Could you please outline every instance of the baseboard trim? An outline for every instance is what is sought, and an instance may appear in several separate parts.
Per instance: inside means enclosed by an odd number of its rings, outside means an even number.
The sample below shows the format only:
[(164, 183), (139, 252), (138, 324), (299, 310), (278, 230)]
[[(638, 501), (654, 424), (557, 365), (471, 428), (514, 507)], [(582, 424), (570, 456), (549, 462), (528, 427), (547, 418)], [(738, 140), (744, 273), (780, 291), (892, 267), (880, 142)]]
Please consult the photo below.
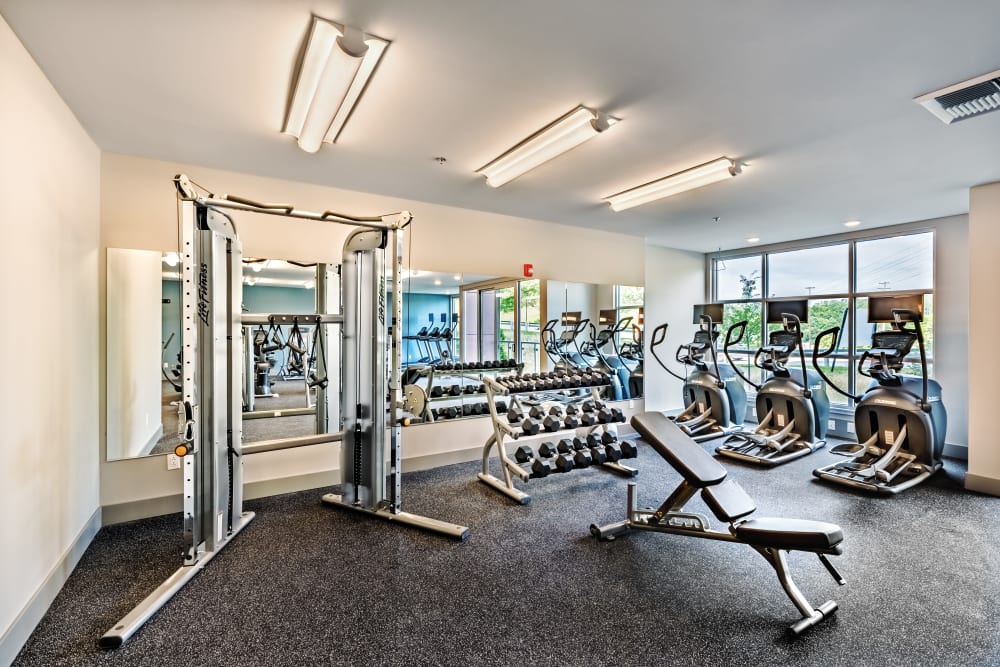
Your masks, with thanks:
[(965, 480), (965, 487), (967, 490), (994, 496), (1000, 496), (1000, 479), (979, 475), (972, 473), (966, 473)]
[(77, 565), (80, 559), (102, 526), (102, 509), (98, 508), (87, 521), (74, 540), (63, 553), (27, 604), (0, 637), (0, 665), (7, 665), (11, 664), (43, 617)]

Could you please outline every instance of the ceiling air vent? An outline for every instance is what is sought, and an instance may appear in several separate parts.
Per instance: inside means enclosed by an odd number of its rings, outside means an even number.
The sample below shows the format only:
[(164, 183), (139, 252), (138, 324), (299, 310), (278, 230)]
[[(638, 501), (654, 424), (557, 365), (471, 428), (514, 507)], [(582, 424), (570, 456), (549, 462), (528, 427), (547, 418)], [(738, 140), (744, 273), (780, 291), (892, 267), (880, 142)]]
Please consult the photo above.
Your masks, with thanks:
[(914, 99), (946, 124), (967, 119), (1000, 110), (1000, 70), (995, 71), (918, 97)]

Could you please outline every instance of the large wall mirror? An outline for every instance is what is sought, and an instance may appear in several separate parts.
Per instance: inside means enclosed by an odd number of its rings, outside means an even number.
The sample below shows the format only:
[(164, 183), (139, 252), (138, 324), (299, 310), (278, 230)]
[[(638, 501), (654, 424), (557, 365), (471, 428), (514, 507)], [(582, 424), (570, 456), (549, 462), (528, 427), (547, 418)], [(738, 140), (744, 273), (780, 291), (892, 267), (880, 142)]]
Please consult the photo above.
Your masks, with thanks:
[[(613, 398), (641, 397), (643, 287), (592, 284), (407, 269), (403, 281), (402, 359), (405, 397), (414, 425), (487, 416), (483, 375), (544, 372), (560, 365), (607, 368), (619, 378), (620, 391)], [(176, 252), (108, 248), (107, 255), (107, 458), (113, 460), (170, 453), (179, 442), (180, 412), (181, 312), (180, 269)], [(264, 321), (243, 325), (243, 438), (246, 443), (308, 435), (338, 428), (339, 341), (334, 330), (310, 324), (274, 324)], [(336, 267), (280, 259), (244, 257), (243, 316), (309, 313), (339, 311), (339, 282)], [(317, 298), (325, 302), (318, 311)]]

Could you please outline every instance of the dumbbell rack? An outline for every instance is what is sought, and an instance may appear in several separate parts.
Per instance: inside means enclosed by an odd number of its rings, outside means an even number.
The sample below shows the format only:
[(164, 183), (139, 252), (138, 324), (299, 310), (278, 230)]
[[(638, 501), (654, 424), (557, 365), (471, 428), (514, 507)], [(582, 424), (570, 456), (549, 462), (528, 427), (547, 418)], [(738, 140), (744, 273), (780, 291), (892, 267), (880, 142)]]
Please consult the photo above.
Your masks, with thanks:
[[(423, 392), (423, 400), (416, 403), (423, 406), (414, 416), (427, 423), (433, 423), (439, 420), (434, 415), (431, 407), (432, 403), (441, 403), (449, 401), (461, 401), (464, 406), (464, 401), (482, 397), (489, 397), (486, 392), (464, 393), (466, 379), (485, 384), (484, 379), (491, 373), (498, 373), (522, 375), (524, 367), (523, 361), (512, 367), (492, 368), (482, 368), (455, 370), (441, 370), (434, 366), (428, 366), (419, 373), (428, 379), (427, 389), (414, 385)], [(435, 385), (435, 378), (440, 376), (460, 378), (463, 392), (456, 395), (448, 393), (441, 396), (432, 396), (431, 393)], [(458, 417), (466, 416), (459, 411)], [(485, 413), (473, 416), (485, 416)]]
[[(517, 440), (525, 433), (510, 426), (498, 413), (496, 406), (496, 395), (511, 395), (512, 404), (518, 404), (516, 393), (489, 377), (483, 377), (493, 432), (484, 445), (482, 461), (482, 470), (478, 475), (479, 480), (523, 505), (530, 503), (530, 495), (517, 488), (514, 483), (515, 476), (525, 483), (531, 478), (531, 473), (507, 454), (505, 443), (506, 438)], [(615, 462), (608, 461), (597, 465), (615, 473), (630, 478), (639, 474), (637, 469)], [(544, 432), (545, 436), (558, 437), (559, 434), (577, 433), (584, 428), (588, 435), (599, 429), (606, 428), (610, 424), (597, 424), (590, 426)], [(491, 453), (496, 449), (503, 477), (502, 479), (492, 474), (490, 468)], [(590, 398), (597, 402), (601, 399), (600, 390), (608, 385), (590, 386)], [(539, 437), (540, 433), (527, 437)]]

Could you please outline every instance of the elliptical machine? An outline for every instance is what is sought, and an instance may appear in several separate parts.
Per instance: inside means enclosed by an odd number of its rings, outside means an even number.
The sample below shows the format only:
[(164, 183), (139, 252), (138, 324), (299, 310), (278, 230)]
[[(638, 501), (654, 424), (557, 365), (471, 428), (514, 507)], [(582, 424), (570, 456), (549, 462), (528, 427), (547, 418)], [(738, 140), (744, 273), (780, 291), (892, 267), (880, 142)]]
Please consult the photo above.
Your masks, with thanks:
[[(801, 324), (807, 321), (808, 301), (768, 302), (767, 307), (767, 324), (780, 323), (783, 327), (769, 334), (768, 343), (756, 351), (753, 364), (770, 375), (759, 386), (741, 372), (731, 358), (730, 349), (744, 338), (747, 321), (739, 322), (728, 330), (723, 353), (739, 376), (757, 390), (756, 403), (758, 426), (753, 431), (734, 434), (715, 449), (719, 455), (768, 466), (776, 466), (809, 454), (824, 446), (830, 407), (822, 377), (807, 369), (802, 344)], [(793, 374), (786, 364), (797, 348), (801, 365), (800, 373)], [(734, 341), (732, 336), (735, 329), (740, 332)]]
[(722, 319), (722, 305), (718, 304), (694, 305), (694, 323), (699, 325), (692, 342), (680, 345), (675, 354), (676, 361), (692, 369), (685, 377), (671, 370), (655, 351), (665, 340), (668, 324), (664, 323), (654, 329), (650, 342), (650, 351), (660, 366), (670, 374), (685, 383), (682, 390), (685, 407), (681, 413), (670, 417), (685, 434), (699, 442), (732, 434), (741, 429), (747, 401), (745, 390), (731, 367), (718, 363), (716, 341), (719, 334), (716, 321)]
[(644, 333), (643, 329), (644, 321), (644, 309), (640, 307), (638, 315), (638, 323), (632, 322), (633, 341), (621, 343), (620, 357), (627, 366), (629, 362), (634, 362), (628, 378), (629, 395), (634, 398), (641, 398), (644, 394), (644, 360), (643, 343)]
[[(941, 469), (947, 422), (940, 384), (929, 378), (921, 324), (923, 295), (869, 297), (868, 322), (873, 324), (889, 322), (892, 329), (872, 333), (871, 349), (864, 351), (857, 365), (858, 373), (873, 380), (861, 396), (849, 394), (833, 384), (820, 367), (818, 359), (830, 355), (835, 349), (839, 327), (828, 329), (818, 336), (814, 344), (813, 365), (819, 373), (835, 390), (856, 401), (854, 421), (858, 442), (831, 447), (831, 453), (851, 457), (848, 461), (827, 465), (813, 471), (818, 478), (883, 494), (895, 494), (922, 482)], [(914, 344), (919, 345), (921, 377), (898, 374)], [(824, 352), (820, 352), (822, 339), (832, 335), (833, 340)]]
[[(617, 340), (617, 336), (631, 327), (632, 319), (629, 315), (618, 321), (616, 309), (602, 309), (599, 314), (599, 324), (605, 328), (598, 330), (591, 324), (590, 329), (590, 348), (599, 361), (596, 365), (606, 370), (612, 381), (614, 400), (630, 399), (635, 397), (630, 391), (630, 385), (629, 380), (631, 371), (622, 360), (621, 353)], [(604, 348), (609, 344), (613, 347), (614, 354), (609, 355), (604, 352)]]

